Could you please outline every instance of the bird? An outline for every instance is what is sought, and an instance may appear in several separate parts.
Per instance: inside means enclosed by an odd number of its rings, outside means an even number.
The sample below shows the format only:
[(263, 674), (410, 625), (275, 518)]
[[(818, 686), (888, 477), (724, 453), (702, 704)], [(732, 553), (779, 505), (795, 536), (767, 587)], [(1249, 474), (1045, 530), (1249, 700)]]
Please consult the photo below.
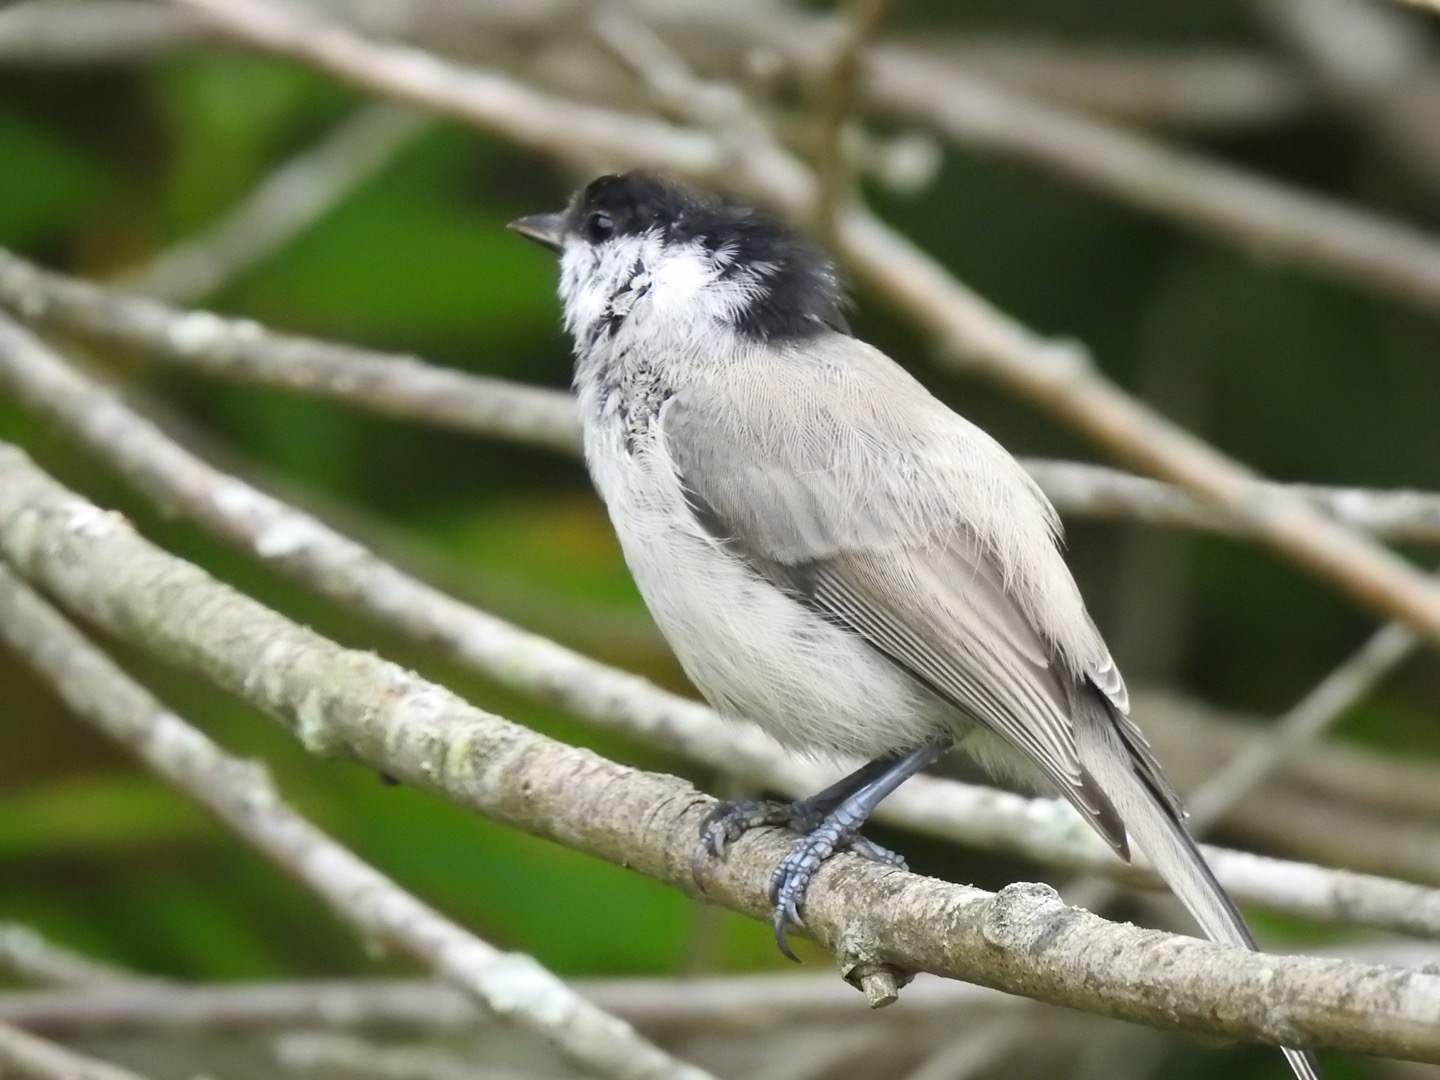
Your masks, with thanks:
[[(805, 891), (818, 867), (840, 850), (903, 867), (903, 859), (860, 835), (867, 816), (901, 783), (955, 748), (994, 773), (1056, 789), (1123, 859), (1136, 843), (1210, 939), (1254, 951), (1255, 941), (1187, 831), (1183, 806), (1131, 713), (1125, 683), (1062, 556), (1059, 516), (1031, 477), (999, 442), (936, 398), (897, 362), (850, 333), (841, 276), (819, 247), (772, 215), (653, 174), (603, 174), (577, 191), (562, 211), (522, 216), (509, 227), (558, 255), (563, 325), (574, 342), (574, 377), (586, 462), (644, 602), (690, 680), (721, 716), (754, 722), (794, 753), (814, 759), (861, 758), (869, 763), (810, 798), (791, 803), (747, 800), (718, 803), (705, 819), (696, 852), (696, 870), (758, 825), (784, 825), (799, 835), (769, 882), (777, 944), (789, 956), (786, 929), (801, 925)], [(1300, 1080), (1320, 1075), (1308, 1052), (1284, 1050)]]

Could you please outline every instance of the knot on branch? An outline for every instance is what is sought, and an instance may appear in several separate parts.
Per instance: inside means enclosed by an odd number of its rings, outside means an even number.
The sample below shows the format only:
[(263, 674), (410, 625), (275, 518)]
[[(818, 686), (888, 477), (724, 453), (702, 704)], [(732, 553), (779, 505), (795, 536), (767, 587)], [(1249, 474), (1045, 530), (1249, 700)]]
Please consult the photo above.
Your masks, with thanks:
[(1073, 914), (1054, 888), (1046, 884), (1021, 882), (1009, 885), (999, 891), (990, 902), (981, 927), (983, 937), (991, 946), (1011, 951), (1037, 952), (1047, 946), (1069, 922)]

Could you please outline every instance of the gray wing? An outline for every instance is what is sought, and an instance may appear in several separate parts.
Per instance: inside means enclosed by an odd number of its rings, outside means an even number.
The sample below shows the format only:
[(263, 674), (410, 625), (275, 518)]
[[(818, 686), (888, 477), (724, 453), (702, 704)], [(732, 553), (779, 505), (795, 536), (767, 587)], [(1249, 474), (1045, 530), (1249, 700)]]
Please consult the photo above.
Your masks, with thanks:
[(1125, 718), (1125, 688), (1055, 546), (1053, 511), (1028, 476), (998, 444), (935, 400), (888, 358), (852, 339), (836, 337), (820, 355), (775, 353), (745, 358), (728, 367), (722, 380), (692, 384), (669, 401), (660, 420), (666, 446), (697, 518), (707, 531), (761, 574), (833, 623), (844, 626), (951, 704), (1026, 754), (1117, 850), (1126, 853), (1125, 830), (1114, 807), (1080, 759), (1072, 723), (1077, 695), (1092, 694), (1104, 701), (1142, 774), (1151, 774), (1167, 802), (1175, 803), (1138, 730)]

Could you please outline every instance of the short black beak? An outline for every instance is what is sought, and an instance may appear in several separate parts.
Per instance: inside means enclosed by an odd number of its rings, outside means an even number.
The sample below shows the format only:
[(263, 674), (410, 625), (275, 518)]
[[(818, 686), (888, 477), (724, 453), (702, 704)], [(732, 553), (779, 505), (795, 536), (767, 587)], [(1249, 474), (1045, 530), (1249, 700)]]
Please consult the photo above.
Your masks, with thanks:
[(563, 244), (563, 231), (564, 215), (560, 213), (543, 213), (525, 216), (510, 222), (507, 227), (522, 236), (555, 252), (561, 251)]

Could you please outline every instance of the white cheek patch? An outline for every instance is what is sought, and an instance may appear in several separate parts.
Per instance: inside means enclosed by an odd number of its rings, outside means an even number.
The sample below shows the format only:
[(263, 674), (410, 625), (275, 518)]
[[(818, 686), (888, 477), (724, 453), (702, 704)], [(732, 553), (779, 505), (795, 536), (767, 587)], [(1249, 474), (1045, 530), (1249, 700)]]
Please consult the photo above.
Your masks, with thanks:
[(560, 293), (565, 307), (565, 327), (577, 342), (593, 341), (599, 329), (618, 320), (673, 339), (711, 332), (716, 324), (729, 327), (763, 288), (755, 272), (733, 268), (733, 251), (708, 252), (698, 243), (665, 245), (656, 231), (636, 237), (619, 237), (596, 247), (575, 239), (568, 241), (561, 259)]
[(702, 325), (712, 322), (732, 324), (737, 314), (754, 298), (757, 289), (756, 277), (748, 272), (733, 272), (724, 275), (734, 256), (727, 252), (708, 253), (697, 243), (667, 251), (653, 269), (649, 305), (656, 320), (669, 324), (681, 323)]

